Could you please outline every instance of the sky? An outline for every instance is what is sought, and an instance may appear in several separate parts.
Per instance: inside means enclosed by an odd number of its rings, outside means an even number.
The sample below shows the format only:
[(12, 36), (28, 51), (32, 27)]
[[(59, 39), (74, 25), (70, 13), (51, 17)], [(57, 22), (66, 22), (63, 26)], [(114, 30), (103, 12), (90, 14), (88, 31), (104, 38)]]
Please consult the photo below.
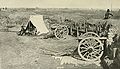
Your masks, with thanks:
[(102, 9), (102, 8), (106, 9), (107, 8), (112, 8), (110, 7), (115, 8), (120, 8), (120, 0), (0, 0), (0, 7), (16, 8), (32, 8), (36, 7), (43, 8), (98, 8)]

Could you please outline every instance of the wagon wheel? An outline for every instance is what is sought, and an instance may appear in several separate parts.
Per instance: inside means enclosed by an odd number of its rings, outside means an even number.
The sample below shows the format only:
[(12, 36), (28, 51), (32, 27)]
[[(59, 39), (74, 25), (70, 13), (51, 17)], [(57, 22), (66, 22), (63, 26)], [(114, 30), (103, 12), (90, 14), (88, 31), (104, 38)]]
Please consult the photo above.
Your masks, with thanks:
[(67, 26), (59, 26), (55, 29), (54, 33), (56, 38), (59, 39), (64, 39), (65, 37), (66, 34), (67, 36)]
[(84, 34), (83, 33), (82, 37), (98, 37), (99, 39), (99, 35), (95, 34), (97, 33), (92, 32), (88, 32)]
[(103, 49), (104, 49), (103, 45), (99, 39), (95, 37), (88, 37), (86, 38), (81, 40), (78, 47), (78, 53), (83, 60), (90, 61), (94, 61), (100, 59), (103, 54)]

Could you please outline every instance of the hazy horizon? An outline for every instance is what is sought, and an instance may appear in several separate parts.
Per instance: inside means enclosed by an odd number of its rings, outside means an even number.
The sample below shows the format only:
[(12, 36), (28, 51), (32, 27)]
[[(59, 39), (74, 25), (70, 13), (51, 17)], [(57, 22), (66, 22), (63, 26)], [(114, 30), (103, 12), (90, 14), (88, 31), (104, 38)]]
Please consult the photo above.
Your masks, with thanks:
[[(54, 9), (52, 10), (58, 9), (62, 9), (60, 10), (65, 9), (78, 10), (105, 10), (105, 11), (110, 8), (105, 9), (107, 8), (47, 8), (35, 7), (36, 8), (32, 7), (31, 8), (29, 7), (20, 7), (16, 8), (4, 7), (0, 7), (2, 10), (2, 8), (13, 9), (28, 9), (26, 8), (31, 9), (37, 9), (35, 10), (40, 9), (52, 9), (50, 10)], [(112, 8), (112, 11), (119, 11), (120, 9), (120, 8)]]
[(86, 8), (91, 9), (89, 8), (98, 9), (105, 9), (110, 8), (108, 9), (115, 8), (120, 8), (120, 0), (102, 0), (104, 1), (100, 0), (0, 0), (0, 8), (6, 7), (9, 8), (37, 8), (35, 7), (42, 8)]

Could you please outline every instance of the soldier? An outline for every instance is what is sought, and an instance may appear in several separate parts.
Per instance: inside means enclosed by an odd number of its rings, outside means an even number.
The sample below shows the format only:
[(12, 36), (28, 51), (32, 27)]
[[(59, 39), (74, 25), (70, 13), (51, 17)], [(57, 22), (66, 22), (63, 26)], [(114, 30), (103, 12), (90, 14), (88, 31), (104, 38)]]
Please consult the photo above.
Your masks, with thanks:
[[(107, 52), (105, 52), (105, 56), (106, 55), (101, 61), (101, 64), (103, 68), (104, 69), (114, 69), (112, 68), (119, 69), (120, 65), (120, 63), (118, 59), (119, 58), (115, 58), (119, 56), (120, 55), (116, 55), (118, 54), (118, 50), (120, 43), (120, 38), (118, 34), (117, 33), (116, 28), (115, 30), (114, 26), (110, 26), (108, 33), (108, 34), (107, 38), (108, 36), (107, 43)], [(117, 67), (119, 68), (115, 68), (115, 67)], [(117, 65), (118, 66), (116, 66), (116, 65)]]
[[(113, 26), (109, 28), (108, 37), (107, 43), (108, 41), (107, 45), (108, 43), (109, 52), (111, 52), (110, 49), (114, 52), (111, 54), (112, 56), (111, 58), (114, 59), (115, 57), (116, 52), (117, 48), (117, 46), (120, 44), (118, 44), (120, 39), (119, 38), (118, 33), (117, 35), (116, 30)], [(114, 55), (112, 55), (112, 54), (113, 54)]]
[[(106, 69), (119, 69), (120, 67), (120, 47), (119, 49), (120, 43), (120, 36), (117, 34), (115, 34), (114, 38), (113, 36), (113, 41), (114, 41), (111, 46), (113, 47), (111, 47), (113, 51), (112, 55), (113, 54), (112, 60), (113, 59), (112, 61), (113, 62), (108, 65), (110, 67)], [(108, 63), (107, 62), (107, 64), (108, 64)]]
[(17, 34), (21, 36), (25, 34), (26, 31), (25, 26), (21, 26), (21, 29)]
[(105, 18), (103, 19), (108, 19), (112, 17), (110, 16), (114, 16), (113, 15), (108, 8), (107, 11), (105, 14)]
[(113, 47), (113, 60), (116, 56), (116, 52), (118, 47), (119, 49), (119, 44), (120, 38), (116, 33), (114, 37), (113, 36), (113, 41), (114, 41), (112, 45)]

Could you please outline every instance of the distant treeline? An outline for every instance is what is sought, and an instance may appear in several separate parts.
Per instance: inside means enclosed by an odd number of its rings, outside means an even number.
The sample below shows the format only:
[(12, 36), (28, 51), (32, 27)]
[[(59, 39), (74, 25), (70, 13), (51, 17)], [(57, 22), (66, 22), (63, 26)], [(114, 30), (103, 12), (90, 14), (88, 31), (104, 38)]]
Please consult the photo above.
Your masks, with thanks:
[[(35, 7), (37, 8), (0, 8), (0, 11), (7, 11), (11, 12), (9, 11), (14, 12), (33, 12), (37, 14), (48, 15), (52, 15), (59, 14), (59, 15), (67, 13), (72, 14), (79, 15), (80, 16), (84, 16), (84, 17), (89, 19), (90, 18), (95, 18), (99, 19), (104, 18), (104, 14), (106, 11), (107, 10), (97, 9), (88, 9), (74, 8), (39, 8)], [(113, 10), (112, 12), (114, 16), (112, 17), (115, 19), (120, 19), (120, 10), (116, 11)]]

